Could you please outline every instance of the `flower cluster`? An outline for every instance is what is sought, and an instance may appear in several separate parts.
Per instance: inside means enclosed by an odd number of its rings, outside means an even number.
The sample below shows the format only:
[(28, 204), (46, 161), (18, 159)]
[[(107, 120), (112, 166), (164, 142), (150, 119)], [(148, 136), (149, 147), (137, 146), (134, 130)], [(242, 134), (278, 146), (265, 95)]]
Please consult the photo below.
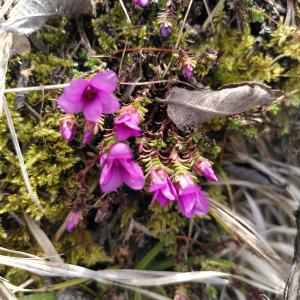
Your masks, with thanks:
[[(170, 201), (177, 201), (178, 203), (180, 212), (187, 217), (190, 218), (195, 215), (203, 215), (208, 213), (208, 202), (206, 197), (200, 186), (193, 181), (191, 176), (187, 173), (183, 175), (175, 177), (174, 184), (171, 181), (169, 176), (166, 171), (162, 168), (157, 168), (153, 167), (150, 173), (151, 183), (148, 192), (153, 192), (152, 204), (157, 200), (161, 207), (164, 207), (168, 205)], [(213, 180), (217, 180), (217, 179), (211, 167), (209, 167), (210, 171), (210, 176), (213, 176)], [(207, 168), (205, 172), (208, 172)]]
[[(103, 114), (109, 114), (118, 113), (113, 123), (114, 131), (110, 136), (110, 140), (104, 141), (101, 145), (99, 164), (101, 169), (99, 184), (102, 192), (110, 193), (115, 191), (124, 184), (134, 190), (142, 190), (145, 185), (145, 178), (143, 170), (133, 159), (133, 153), (126, 141), (128, 138), (141, 136), (142, 131), (138, 124), (143, 120), (145, 111), (139, 101), (134, 101), (129, 105), (120, 108), (120, 104), (113, 94), (117, 87), (118, 81), (117, 75), (112, 71), (104, 71), (97, 74), (89, 80), (85, 79), (74, 79), (58, 99), (58, 104), (66, 114), (62, 118), (60, 130), (63, 137), (68, 141), (72, 141), (75, 137), (76, 123), (74, 113), (81, 113), (86, 118), (83, 133), (83, 144), (89, 143), (98, 130), (98, 123)], [(180, 212), (185, 216), (189, 218), (195, 215), (202, 215), (208, 213), (208, 201), (200, 186), (195, 183), (191, 174), (187, 171), (175, 173), (172, 181), (168, 174), (170, 170), (162, 164), (152, 166), (149, 172), (150, 182), (148, 192), (153, 193), (152, 204), (157, 201), (161, 207), (165, 207), (172, 201), (177, 202)], [(198, 156), (198, 160), (194, 164), (194, 173), (216, 182), (217, 178), (208, 160)], [(71, 231), (83, 216), (78, 211), (73, 211), (68, 215), (67, 230)]]

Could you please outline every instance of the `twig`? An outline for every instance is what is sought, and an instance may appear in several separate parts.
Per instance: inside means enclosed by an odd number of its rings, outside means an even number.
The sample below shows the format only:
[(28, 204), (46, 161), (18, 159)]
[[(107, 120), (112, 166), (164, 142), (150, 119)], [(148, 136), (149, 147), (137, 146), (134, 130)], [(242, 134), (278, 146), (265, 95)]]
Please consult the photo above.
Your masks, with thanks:
[[(127, 52), (169, 52), (167, 53), (177, 52), (180, 50), (178, 49), (161, 48), (149, 47), (145, 47), (147, 48), (140, 47), (142, 48), (130, 48), (126, 49), (126, 48), (118, 50), (119, 51), (114, 52), (114, 54), (123, 53), (124, 51)], [(97, 56), (92, 56), (95, 57), (99, 57)], [(177, 48), (176, 46), (175, 48)]]
[(128, 39), (126, 39), (124, 51), (123, 51), (120, 63), (119, 68), (118, 76), (120, 77), (122, 70), (123, 63), (127, 47), (128, 41)]

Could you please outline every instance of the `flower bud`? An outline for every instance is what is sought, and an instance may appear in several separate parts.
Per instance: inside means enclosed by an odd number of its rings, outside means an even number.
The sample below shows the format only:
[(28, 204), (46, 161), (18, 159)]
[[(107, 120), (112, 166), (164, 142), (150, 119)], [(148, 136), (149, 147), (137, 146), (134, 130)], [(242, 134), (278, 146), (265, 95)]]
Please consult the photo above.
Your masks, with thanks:
[(67, 217), (67, 222), (66, 229), (69, 233), (70, 232), (77, 226), (79, 222), (82, 217), (82, 214), (80, 210), (71, 210)]
[(74, 116), (70, 115), (66, 115), (61, 119), (60, 126), (60, 131), (62, 136), (65, 140), (69, 142), (73, 140), (75, 136), (76, 128), (76, 124)]
[(171, 31), (171, 29), (168, 23), (166, 22), (165, 22), (161, 24), (160, 27), (160, 33), (162, 37), (166, 38), (170, 35)]
[(83, 140), (83, 144), (85, 144), (89, 143), (95, 134), (97, 134), (98, 130), (98, 127), (96, 122), (90, 121), (86, 121), (84, 129)]
[(212, 165), (207, 159), (203, 159), (200, 161), (195, 162), (194, 167), (195, 173), (200, 176), (204, 176), (207, 180), (212, 181), (218, 181), (217, 177), (216, 176), (212, 167)]
[(190, 63), (183, 65), (182, 71), (182, 75), (186, 78), (187, 78), (187, 79), (192, 77), (193, 75), (194, 70), (194, 66)]

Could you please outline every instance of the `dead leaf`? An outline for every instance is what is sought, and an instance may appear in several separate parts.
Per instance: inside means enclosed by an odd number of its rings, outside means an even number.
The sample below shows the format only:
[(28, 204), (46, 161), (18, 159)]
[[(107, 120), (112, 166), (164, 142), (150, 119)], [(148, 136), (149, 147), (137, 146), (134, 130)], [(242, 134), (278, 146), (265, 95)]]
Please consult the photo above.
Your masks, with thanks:
[(41, 28), (42, 25), (50, 18), (57, 15), (65, 16), (69, 17), (83, 14), (86, 15), (92, 15), (94, 8), (94, 0), (19, 0), (15, 6), (11, 8), (7, 20), (3, 22), (0, 26), (0, 30), (21, 34), (29, 34)]
[(278, 91), (271, 90), (270, 88), (262, 84), (251, 82), (244, 82), (246, 83), (228, 85), (221, 89), (216, 91), (205, 89), (198, 91), (192, 91), (176, 87), (171, 89), (165, 101), (168, 103), (167, 113), (170, 118), (180, 130), (186, 131), (212, 119), (216, 117), (236, 114), (247, 111), (254, 107), (268, 103), (275, 100), (278, 94)]

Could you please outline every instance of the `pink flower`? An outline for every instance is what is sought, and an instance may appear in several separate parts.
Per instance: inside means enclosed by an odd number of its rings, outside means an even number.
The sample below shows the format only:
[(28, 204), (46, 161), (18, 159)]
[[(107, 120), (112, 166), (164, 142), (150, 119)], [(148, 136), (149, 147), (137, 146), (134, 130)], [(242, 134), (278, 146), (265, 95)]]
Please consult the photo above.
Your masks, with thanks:
[(70, 85), (64, 89), (64, 93), (58, 99), (59, 106), (65, 111), (69, 113), (77, 113), (82, 112), (87, 120), (95, 122), (100, 118), (102, 114), (110, 114), (114, 113), (119, 109), (120, 105), (118, 101), (112, 93), (116, 90), (118, 79), (114, 71), (104, 71), (95, 75), (91, 80), (81, 79), (72, 80)]
[(144, 187), (145, 183), (144, 175), (142, 170), (140, 166), (132, 160), (133, 156), (131, 151), (128, 145), (124, 143), (117, 143), (112, 145), (108, 154), (102, 155), (100, 159), (100, 165), (102, 168), (102, 170), (99, 183), (102, 191), (108, 193), (116, 190), (124, 183), (131, 188), (135, 190), (140, 190)]
[(71, 232), (78, 224), (82, 217), (82, 214), (80, 210), (71, 210), (67, 217), (67, 221), (66, 230), (69, 232)]
[(191, 78), (193, 75), (194, 70), (194, 66), (190, 63), (189, 63), (185, 65), (184, 65), (182, 69), (182, 75), (186, 78)]
[(177, 192), (165, 170), (161, 169), (152, 168), (150, 175), (151, 180), (151, 184), (148, 190), (148, 192), (154, 192), (154, 196), (153, 196), (151, 204), (153, 204), (155, 200), (156, 199), (157, 199), (161, 207), (165, 207), (170, 201), (175, 200), (177, 196)]
[(88, 144), (91, 140), (96, 133), (97, 135), (98, 127), (96, 122), (89, 121), (86, 121), (84, 129), (83, 140), (83, 144)]
[(177, 187), (179, 208), (182, 214), (189, 218), (195, 215), (203, 215), (208, 213), (208, 201), (204, 193), (198, 185), (193, 182), (191, 176), (187, 174), (185, 174), (178, 179), (176, 189)]
[(199, 161), (194, 164), (194, 168), (195, 172), (197, 175), (206, 177), (208, 180), (213, 181), (218, 181), (211, 164), (207, 159), (202, 159), (204, 160)]
[(134, 3), (139, 6), (143, 8), (149, 5), (149, 0), (133, 0)]
[(134, 109), (128, 109), (124, 111), (120, 114), (120, 115), (114, 122), (115, 129), (116, 135), (118, 140), (121, 141), (128, 139), (130, 137), (136, 137), (141, 135), (141, 130), (139, 126), (138, 126), (140, 119), (140, 114)]
[(65, 140), (69, 142), (73, 140), (75, 136), (76, 128), (76, 123), (74, 117), (69, 115), (67, 115), (63, 117), (60, 123), (60, 131), (62, 136)]

